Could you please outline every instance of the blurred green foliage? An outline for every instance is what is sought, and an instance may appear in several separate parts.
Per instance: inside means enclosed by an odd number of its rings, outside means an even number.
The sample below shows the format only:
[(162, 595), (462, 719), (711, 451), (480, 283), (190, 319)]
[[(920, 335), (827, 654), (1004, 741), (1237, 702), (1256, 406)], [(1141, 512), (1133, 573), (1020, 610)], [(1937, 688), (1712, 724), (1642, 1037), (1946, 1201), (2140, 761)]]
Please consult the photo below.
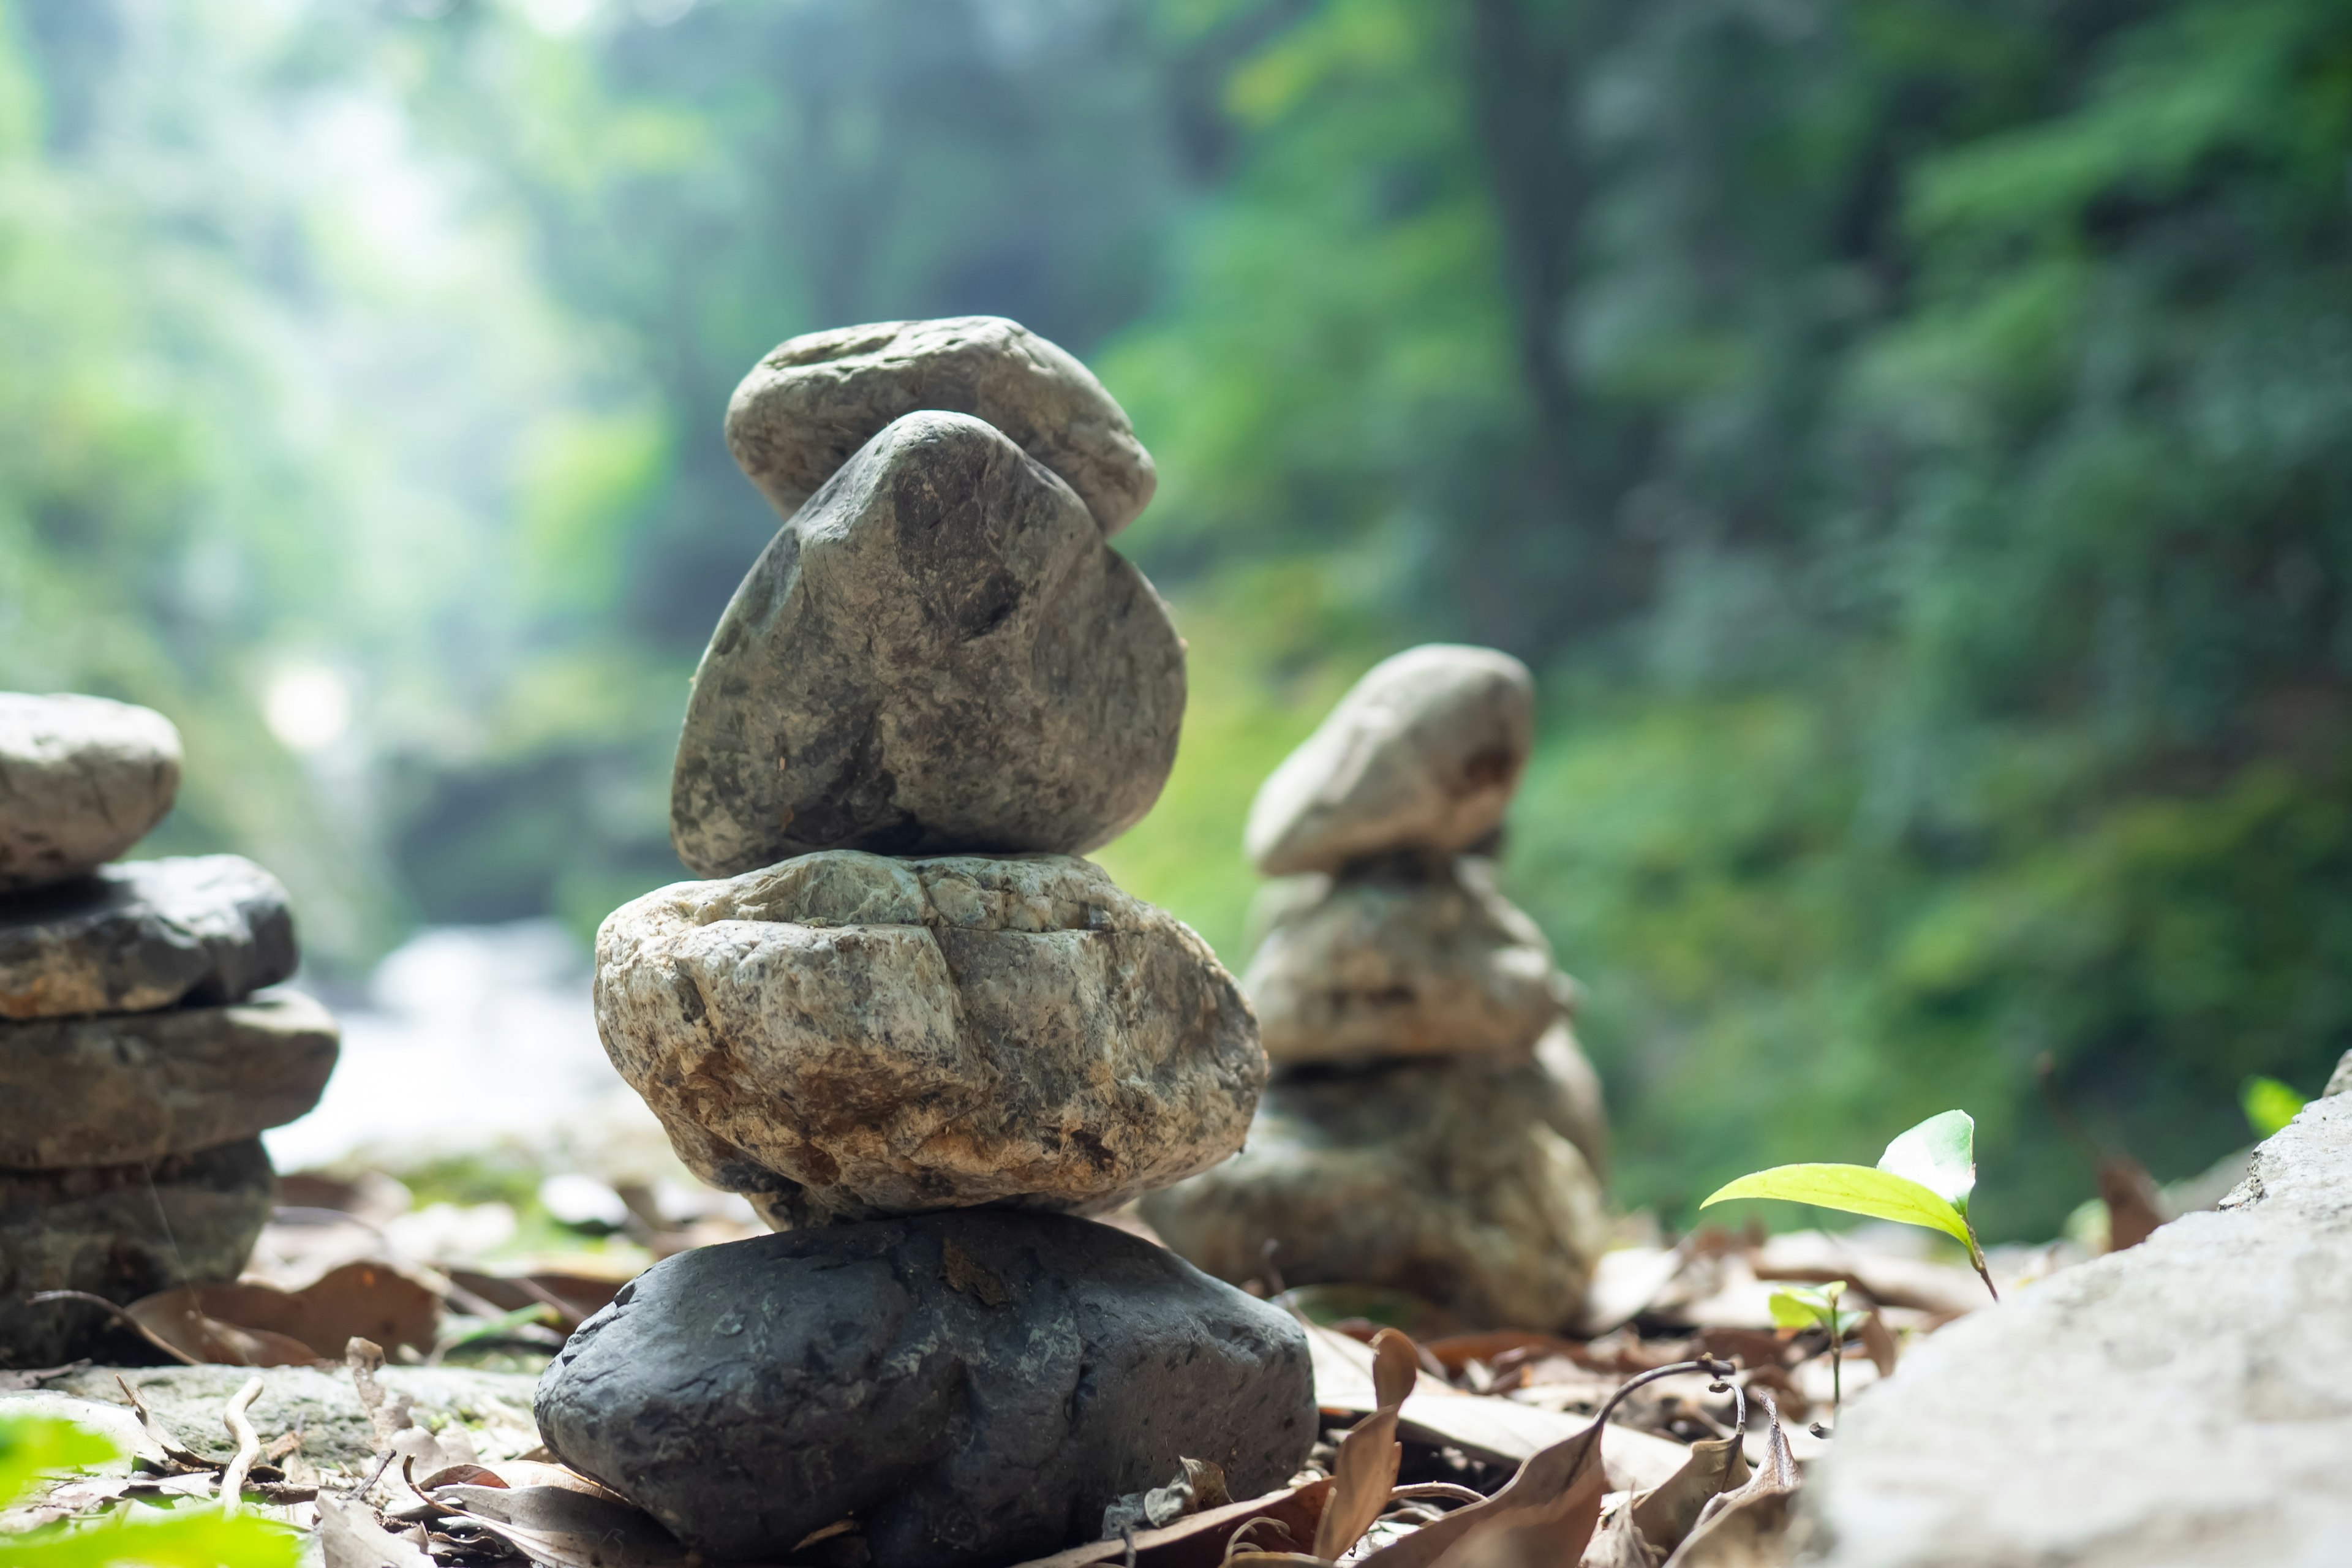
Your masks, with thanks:
[[(1155, 815), (1101, 858), (1127, 885), (1190, 919), (1238, 965), (1255, 884), (1237, 846), (1250, 793), (1358, 671), (1396, 647), (1439, 637), (1511, 647), (1544, 679), (1543, 744), (1512, 821), (1507, 877), (1590, 994), (1581, 1028), (1613, 1097), (1622, 1194), (1678, 1217), (1729, 1175), (1792, 1159), (1860, 1158), (1937, 1106), (1977, 1110), (1986, 1217), (1998, 1236), (2048, 1235), (2089, 1185), (2032, 1090), (2042, 1052), (2093, 1126), (2175, 1178), (2242, 1142), (2236, 1087), (2252, 1074), (2313, 1089), (2352, 1037), (2352, 16), (2325, 0), (438, 0), (215, 8), (177, 0), (5, 0), (0, 58), (0, 679), (151, 700), (189, 731), (188, 803), (158, 846), (236, 845), (288, 876), (322, 963), (359, 965), (407, 924), (559, 912), (584, 931), (614, 902), (677, 874), (664, 840), (667, 755), (700, 639), (774, 521), (725, 458), (717, 423), (734, 379), (782, 336), (849, 321), (985, 310), (1018, 317), (1095, 363), (1160, 460), (1161, 499), (1121, 542), (1171, 595), (1192, 646), (1193, 698), (1175, 777)], [(261, 721), (274, 681), (315, 665), (352, 690), (351, 732), (298, 757)]]
[[(120, 1504), (96, 1518), (70, 1520), (0, 1535), (0, 1564), (7, 1568), (100, 1568), (135, 1563), (159, 1568), (291, 1568), (303, 1557), (300, 1536), (283, 1524), (247, 1514), (225, 1517), (216, 1502), (183, 1500), (178, 1508)], [(0, 1413), (0, 1508), (22, 1499), (43, 1477), (100, 1466), (123, 1458), (111, 1440), (98, 1433), (55, 1417)]]

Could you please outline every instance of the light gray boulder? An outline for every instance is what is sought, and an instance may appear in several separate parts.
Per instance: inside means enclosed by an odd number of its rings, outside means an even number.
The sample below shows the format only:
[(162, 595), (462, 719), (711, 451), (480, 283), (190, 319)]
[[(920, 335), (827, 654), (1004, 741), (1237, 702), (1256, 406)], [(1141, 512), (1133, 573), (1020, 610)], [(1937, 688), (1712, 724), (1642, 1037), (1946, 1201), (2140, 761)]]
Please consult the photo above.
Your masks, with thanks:
[(1522, 662), (1493, 648), (1425, 644), (1375, 665), (1341, 700), (1319, 727), (1268, 777), (1256, 795), (1245, 826), (1244, 848), (1265, 876), (1339, 870), (1350, 861), (1391, 849), (1411, 848), (1443, 854), (1470, 848), (1497, 831), (1533, 747), (1533, 679)]
[(2352, 1390), (2343, 1369), (2352, 1365), (2352, 1095), (2316, 1100), (2256, 1151), (2247, 1180), (2219, 1211), (2185, 1215), (2139, 1245), (2057, 1274), (1937, 1332), (1849, 1411), (1828, 1459), (1809, 1477), (1799, 1521), (1813, 1540), (1803, 1560), (1841, 1568), (2088, 1568), (2142, 1563), (2173, 1568), (2324, 1568), (2345, 1561), (2352, 1528)]
[(1576, 1089), (1538, 1063), (1460, 1058), (1286, 1075), (1269, 1087), (1244, 1152), (1224, 1164), (1142, 1201), (1141, 1215), (1175, 1251), (1207, 1272), (1238, 1284), (1262, 1274), (1265, 1243), (1286, 1284), (1349, 1283), (1396, 1287), (1453, 1310), (1474, 1324), (1548, 1330), (1570, 1325), (1580, 1313), (1593, 1261), (1607, 1244), (1607, 1224), (1600, 1180), (1572, 1140), (1587, 1117)]
[(0, 1019), (149, 1011), (180, 1003), (215, 1005), (235, 1002), (293, 974), (299, 955), (285, 889), (274, 877), (239, 856), (219, 855), (130, 862), (102, 868), (93, 875), (0, 901)]
[(853, 847), (893, 854), (1077, 852), (1110, 840), (1150, 808), (1172, 764), (1185, 697), (1183, 646), (1150, 584), (1107, 545), (1071, 489), (986, 423), (955, 413), (912, 413), (887, 427), (792, 518), (758, 559), (722, 616), (696, 676), (676, 760), (671, 836), (682, 861), (703, 876), (734, 875), (811, 851)]
[(1428, 868), (1313, 880), (1278, 914), (1244, 977), (1269, 1060), (1282, 1066), (1413, 1056), (1524, 1055), (1568, 1012), (1571, 984), (1555, 971), (1550, 946), (1534, 922), (1494, 889), (1491, 861), (1461, 856)]
[(1124, 412), (1081, 362), (1009, 319), (982, 316), (869, 324), (816, 332), (790, 340), (765, 356), (734, 392), (726, 417), (727, 444), (741, 468), (788, 518), (875, 435), (907, 414), (923, 410), (952, 411), (982, 419), (1067, 483), (1084, 501), (1106, 537), (1117, 533), (1146, 508), (1156, 487), (1156, 471)]
[(182, 753), (179, 734), (168, 720), (146, 709), (87, 695), (0, 693), (0, 893), (79, 877), (125, 852), (161, 820), (173, 803), (180, 778)]
[(289, 993), (230, 1005), (0, 1024), (0, 1170), (121, 1163), (186, 1153), (244, 1138), (296, 1119), (315, 1106), (338, 1057), (339, 1030), (325, 1008), (308, 995)]
[(1246, 1004), (1204, 942), (1177, 920), (1121, 892), (1097, 867), (1071, 858), (891, 859), (854, 851), (807, 856), (729, 880), (677, 884), (641, 898), (610, 915), (598, 934), (595, 997), (600, 1031), (614, 1064), (663, 1121), (680, 1156), (708, 1181), (745, 1194), (779, 1227), (995, 1203), (1096, 1213), (1213, 1164), (1239, 1146), (1267, 1068)]
[(271, 1213), (277, 1183), (259, 1141), (247, 1139), (208, 1149), (142, 1163), (37, 1171), (0, 1170), (0, 1367), (52, 1366), (84, 1355), (149, 1360), (153, 1351), (103, 1310), (79, 1303), (27, 1303), (23, 1298), (44, 1289), (80, 1289), (121, 1304), (181, 1284), (235, 1280)]

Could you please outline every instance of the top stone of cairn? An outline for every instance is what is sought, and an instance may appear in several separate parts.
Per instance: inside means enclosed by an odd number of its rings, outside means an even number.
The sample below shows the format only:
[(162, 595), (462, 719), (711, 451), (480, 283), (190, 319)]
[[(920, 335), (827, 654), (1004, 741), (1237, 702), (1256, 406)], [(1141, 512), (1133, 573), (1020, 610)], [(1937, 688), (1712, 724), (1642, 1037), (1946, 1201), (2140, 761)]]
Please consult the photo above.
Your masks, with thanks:
[(127, 851), (171, 809), (180, 780), (183, 750), (172, 722), (150, 710), (91, 696), (0, 693), (0, 893), (34, 888), (84, 875)]
[(1107, 538), (1126, 526), (1148, 505), (1156, 487), (1156, 470), (1123, 411), (1084, 364), (1055, 344), (1003, 317), (964, 317), (848, 327), (792, 338), (763, 358), (731, 397), (725, 425), (729, 447), (744, 472), (789, 517), (875, 436), (904, 415), (926, 409), (971, 415), (993, 426), (1075, 489)]
[(1496, 650), (1455, 645), (1426, 645), (1392, 656), (1368, 671), (1318, 727), (1267, 779), (1254, 802), (1245, 830), (1245, 848), (1262, 873), (1271, 877), (1340, 869), (1351, 861), (1386, 851), (1417, 849), (1441, 855), (1469, 849), (1497, 829), (1532, 749), (1534, 723), (1533, 678), (1521, 661)]

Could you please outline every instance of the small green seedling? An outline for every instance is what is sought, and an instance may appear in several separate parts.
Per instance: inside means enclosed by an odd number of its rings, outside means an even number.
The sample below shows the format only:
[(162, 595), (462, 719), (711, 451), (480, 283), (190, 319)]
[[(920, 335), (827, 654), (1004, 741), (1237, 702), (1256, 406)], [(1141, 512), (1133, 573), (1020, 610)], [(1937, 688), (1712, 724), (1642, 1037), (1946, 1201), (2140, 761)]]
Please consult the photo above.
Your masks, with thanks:
[(1970, 1261), (1997, 1301), (1998, 1297), (1967, 1212), (1975, 1180), (1972, 1118), (1956, 1109), (1930, 1118), (1895, 1138), (1874, 1168), (1839, 1163), (1806, 1163), (1780, 1166), (1740, 1177), (1709, 1195), (1700, 1207), (1743, 1197), (1781, 1199), (1935, 1229), (1953, 1237), (1967, 1247)]
[(2286, 1083), (2272, 1078), (2257, 1076), (2247, 1078), (2241, 1089), (2241, 1106), (2257, 1139), (2265, 1141), (2284, 1128), (2308, 1101)]
[(1769, 1298), (1769, 1311), (1777, 1327), (1800, 1330), (1818, 1325), (1828, 1333), (1833, 1392), (1832, 1426), (1842, 1415), (1842, 1352), (1848, 1334), (1860, 1324), (1864, 1314), (1840, 1309), (1838, 1302), (1848, 1283), (1838, 1279), (1818, 1287), (1786, 1285), (1776, 1289)]

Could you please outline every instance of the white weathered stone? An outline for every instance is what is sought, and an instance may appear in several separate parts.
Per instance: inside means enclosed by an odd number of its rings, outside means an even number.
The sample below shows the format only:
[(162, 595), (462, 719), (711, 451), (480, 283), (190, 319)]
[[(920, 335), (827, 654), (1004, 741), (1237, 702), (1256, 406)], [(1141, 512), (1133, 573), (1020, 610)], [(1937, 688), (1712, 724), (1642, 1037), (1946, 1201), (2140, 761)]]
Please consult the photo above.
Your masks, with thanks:
[(1535, 923), (1494, 889), (1490, 861), (1462, 856), (1434, 868), (1413, 866), (1401, 873), (1316, 879), (1281, 911), (1244, 977), (1269, 1060), (1284, 1066), (1408, 1056), (1526, 1054), (1567, 1011), (1570, 984), (1554, 970), (1550, 947)]
[(1471, 847), (1497, 830), (1532, 749), (1534, 721), (1533, 679), (1522, 662), (1495, 649), (1428, 644), (1393, 656), (1365, 674), (1318, 727), (1265, 781), (1253, 804), (1245, 831), (1245, 849), (1266, 876), (1339, 870), (1351, 860), (1401, 847), (1444, 854)]
[(1106, 538), (1126, 526), (1148, 505), (1156, 486), (1156, 470), (1123, 411), (1086, 366), (1060, 348), (1007, 319), (983, 316), (877, 323), (816, 332), (790, 340), (765, 356), (732, 395), (726, 419), (726, 439), (740, 466), (781, 511), (789, 517), (874, 436), (904, 415), (925, 409), (961, 413), (984, 420), (1067, 483), (1087, 505)]
[(1185, 698), (1183, 646), (1150, 584), (1107, 545), (1072, 490), (988, 425), (962, 414), (913, 413), (887, 426), (788, 521), (755, 563), (722, 616), (694, 679), (677, 757), (672, 796), (672, 837), (682, 861), (703, 876), (732, 876), (803, 853), (845, 847), (895, 854), (1078, 852), (1108, 841), (1150, 810), (1172, 764)]
[(1814, 1541), (1804, 1561), (1841, 1568), (2106, 1568), (2140, 1563), (2172, 1568), (2330, 1568), (2352, 1551), (2352, 1095), (2319, 1099), (2256, 1152), (2248, 1179), (2219, 1212), (2192, 1213), (2159, 1228), (2143, 1244), (2060, 1273), (1937, 1333), (1849, 1411), (1827, 1461), (1811, 1477), (1801, 1507)]
[(216, 1005), (235, 1002), (293, 974), (299, 956), (285, 889), (269, 873), (238, 856), (220, 855), (134, 861), (101, 868), (91, 876), (0, 901), (0, 1019), (147, 1011), (177, 1004)]
[(1265, 1243), (1286, 1284), (1346, 1283), (1395, 1286), (1453, 1310), (1475, 1324), (1550, 1330), (1571, 1323), (1580, 1312), (1592, 1262), (1606, 1244), (1607, 1225), (1599, 1180), (1570, 1138), (1582, 1114), (1575, 1091), (1538, 1062), (1458, 1058), (1286, 1076), (1269, 1087), (1244, 1152), (1224, 1164), (1142, 1201), (1141, 1215), (1175, 1250), (1203, 1270), (1239, 1284), (1264, 1273)]
[(597, 942), (596, 1011), (608, 1055), (665, 1123), (682, 1159), (714, 1184), (745, 1193), (775, 1225), (865, 1218), (998, 1202), (1079, 1213), (1099, 1212), (1216, 1163), (1240, 1144), (1267, 1068), (1245, 1003), (1206, 944), (1175, 919), (1123, 893), (1094, 865), (1070, 858), (892, 859), (852, 851), (807, 856), (729, 880), (679, 884), (640, 898), (606, 919)]
[(0, 893), (79, 877), (128, 850), (168, 813), (177, 792), (182, 756), (179, 734), (167, 719), (149, 710), (95, 697), (70, 694), (41, 695), (0, 692)]

